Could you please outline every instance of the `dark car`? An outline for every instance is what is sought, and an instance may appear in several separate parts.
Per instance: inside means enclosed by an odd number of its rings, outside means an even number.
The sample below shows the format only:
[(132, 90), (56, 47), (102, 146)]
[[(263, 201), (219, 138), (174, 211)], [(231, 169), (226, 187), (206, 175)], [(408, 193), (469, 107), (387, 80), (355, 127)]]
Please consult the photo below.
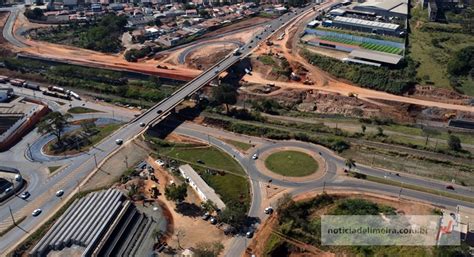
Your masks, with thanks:
[(255, 231), (251, 230), (247, 232), (246, 235), (247, 238), (252, 238), (254, 234), (254, 232)]
[(197, 163), (201, 164), (205, 164), (204, 161), (203, 161), (199, 159), (198, 158)]
[(161, 110), (158, 110), (157, 113), (160, 114), (164, 111)]
[(455, 189), (452, 185), (448, 185), (447, 184), (446, 189), (451, 190), (455, 190)]

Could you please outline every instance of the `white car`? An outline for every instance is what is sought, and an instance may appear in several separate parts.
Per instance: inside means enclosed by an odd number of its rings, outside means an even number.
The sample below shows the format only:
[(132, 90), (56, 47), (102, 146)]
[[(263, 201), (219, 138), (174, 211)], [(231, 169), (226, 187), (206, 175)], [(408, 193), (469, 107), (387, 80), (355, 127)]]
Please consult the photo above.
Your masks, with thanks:
[(55, 194), (57, 197), (60, 197), (64, 195), (64, 191), (62, 190), (57, 191)]
[(32, 212), (32, 216), (36, 217), (37, 216), (41, 214), (42, 210), (40, 209), (36, 209)]
[(146, 124), (144, 122), (140, 122), (139, 126), (140, 124), (140, 127), (145, 127)]
[(252, 157), (253, 161), (254, 160), (258, 159), (258, 155), (255, 153)]
[(166, 164), (165, 163), (163, 160), (159, 159), (158, 158), (155, 162), (160, 166), (162, 167)]
[(273, 209), (270, 205), (269, 207), (265, 208), (264, 213), (269, 215), (273, 213)]

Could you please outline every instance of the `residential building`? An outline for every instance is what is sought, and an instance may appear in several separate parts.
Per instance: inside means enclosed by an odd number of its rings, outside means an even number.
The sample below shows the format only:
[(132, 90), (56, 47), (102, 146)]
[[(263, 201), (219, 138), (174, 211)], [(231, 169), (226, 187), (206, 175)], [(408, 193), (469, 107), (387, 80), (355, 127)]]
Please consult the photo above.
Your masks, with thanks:
[(210, 188), (207, 184), (193, 168), (188, 164), (179, 167), (179, 170), (182, 176), (186, 179), (189, 184), (196, 192), (201, 200), (205, 202), (209, 200), (216, 204), (217, 208), (222, 210), (226, 207), (224, 203), (211, 187)]

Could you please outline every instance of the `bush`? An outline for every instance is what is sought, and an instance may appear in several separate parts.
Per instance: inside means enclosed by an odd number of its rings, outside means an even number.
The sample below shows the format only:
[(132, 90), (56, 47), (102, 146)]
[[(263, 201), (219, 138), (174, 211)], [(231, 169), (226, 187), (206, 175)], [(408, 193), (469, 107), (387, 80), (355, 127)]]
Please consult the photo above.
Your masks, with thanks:
[(35, 9), (26, 9), (24, 13), (24, 14), (28, 19), (37, 20), (44, 20), (47, 18), (44, 15), (43, 10), (38, 8), (33, 8)]
[(376, 67), (345, 63), (335, 59), (312, 53), (307, 50), (303, 50), (301, 55), (312, 64), (333, 75), (340, 78), (346, 79), (363, 87), (387, 92), (395, 94), (402, 94), (406, 92), (414, 86), (416, 82), (416, 66), (415, 62), (407, 58), (399, 65), (400, 67), (391, 69), (384, 67)]

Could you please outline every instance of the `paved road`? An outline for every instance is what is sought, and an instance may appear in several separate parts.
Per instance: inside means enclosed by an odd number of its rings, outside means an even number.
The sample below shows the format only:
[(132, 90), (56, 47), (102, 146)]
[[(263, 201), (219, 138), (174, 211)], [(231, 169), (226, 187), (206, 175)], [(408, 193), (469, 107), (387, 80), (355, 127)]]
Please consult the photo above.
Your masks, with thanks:
[(4, 8), (0, 8), (0, 12), (10, 12), (10, 14), (7, 20), (2, 33), (3, 33), (3, 37), (12, 44), (17, 47), (23, 47), (28, 46), (17, 39), (15, 37), (13, 34), (13, 27), (19, 13), (21, 9), (21, 6), (13, 6), (15, 7)]

